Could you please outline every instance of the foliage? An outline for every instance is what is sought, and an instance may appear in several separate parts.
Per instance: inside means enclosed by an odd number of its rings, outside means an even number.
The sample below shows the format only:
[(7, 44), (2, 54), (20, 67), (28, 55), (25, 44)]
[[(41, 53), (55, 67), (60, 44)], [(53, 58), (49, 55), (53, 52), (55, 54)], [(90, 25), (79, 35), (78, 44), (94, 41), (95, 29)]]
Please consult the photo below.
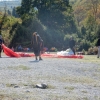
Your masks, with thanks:
[[(51, 29), (55, 29), (59, 30), (57, 29), (61, 30), (61, 32), (66, 34), (69, 33), (73, 32), (75, 33), (77, 31), (75, 25), (72, 12), (71, 6), (69, 4), (69, 0), (60, 0), (62, 1), (54, 0), (48, 0), (48, 1), (46, 0), (39, 2), (39, 0), (37, 1), (38, 0), (34, 0), (33, 5), (35, 7), (37, 7), (38, 11), (38, 17), (44, 25), (45, 25)], [(72, 29), (73, 27), (73, 31)]]
[(2, 15), (0, 17), (0, 22), (2, 22), (2, 26), (0, 23), (1, 27), (1, 33), (5, 41), (5, 45), (9, 46), (8, 45), (10, 44), (11, 38), (14, 38), (12, 36), (10, 37), (9, 38), (10, 34), (9, 33), (12, 28), (12, 26), (16, 23), (20, 22), (20, 19), (16, 18), (12, 16), (6, 15), (8, 14), (4, 15), (2, 12)]
[[(95, 46), (95, 41), (97, 37), (98, 37), (100, 32), (99, 27), (100, 20), (99, 16), (100, 12), (99, 14), (100, 10), (99, 11), (100, 5), (99, 7), (100, 3), (100, 0), (87, 0), (89, 1), (85, 0), (71, 0), (70, 2), (74, 9), (74, 13), (77, 24), (79, 29), (80, 29), (81, 35), (82, 40), (81, 41), (80, 40), (81, 44), (85, 44), (85, 46), (81, 45), (83, 46), (80, 46), (81, 50), (84, 46), (84, 48), (86, 51), (89, 47), (94, 46)], [(83, 43), (83, 39), (87, 40), (86, 41), (86, 42)]]
[(21, 5), (22, 6), (17, 7), (16, 11), (18, 14), (22, 19), (23, 20), (24, 19), (26, 15), (33, 16), (35, 15), (35, 12), (32, 4), (33, 0), (22, 0)]
[[(77, 51), (81, 51), (83, 50), (87, 51), (88, 49), (89, 48), (95, 46), (95, 45), (97, 38), (100, 34), (100, 28), (99, 30), (100, 25), (99, 10), (100, 6), (99, 5), (98, 6), (99, 2), (94, 2), (94, 0), (88, 0), (90, 1), (84, 0), (39, 0), (22, 0), (21, 4), (22, 5), (18, 7), (13, 9), (12, 16), (11, 15), (9, 11), (9, 17), (8, 15), (4, 18), (2, 28), (2, 32), (4, 35), (4, 31), (7, 32), (5, 31), (10, 30), (6, 33), (10, 33), (2, 36), (6, 36), (5, 40), (9, 42), (8, 43), (10, 47), (12, 46), (16, 47), (19, 44), (23, 45), (21, 46), (26, 46), (31, 47), (30, 40), (31, 42), (31, 37), (33, 32), (37, 31), (43, 39), (44, 41), (44, 45), (50, 49), (52, 47), (54, 47), (58, 49), (56, 50), (61, 50), (63, 47), (64, 50), (68, 48), (70, 35), (71, 36), (73, 36), (76, 42), (76, 45)], [(13, 16), (17, 17), (16, 16), (16, 11), (20, 18), (14, 18)], [(1, 18), (0, 22), (2, 22), (2, 19), (3, 17), (0, 16)]]
[(92, 54), (93, 55), (98, 53), (98, 48), (96, 47), (90, 47), (88, 50), (87, 54), (90, 55)]
[(15, 6), (12, 10), (12, 16), (17, 17), (19, 17), (16, 11), (16, 10)]
[[(37, 31), (43, 39), (45, 44), (48, 48), (51, 48), (53, 46), (59, 49), (60, 48), (64, 45), (64, 35), (67, 34), (77, 34), (77, 28), (75, 22), (74, 17), (72, 13), (72, 9), (70, 5), (69, 4), (69, 0), (63, 0), (59, 1), (55, 0), (41, 0), (41, 3), (40, 0), (22, 0), (21, 6), (19, 7), (17, 7), (17, 12), (21, 18), (22, 20), (22, 28), (23, 26), (26, 30), (25, 34), (29, 34), (29, 38), (35, 30), (36, 31)], [(25, 41), (24, 39), (23, 42)], [(37, 11), (36, 9), (37, 7)], [(19, 30), (18, 28), (17, 30)]]

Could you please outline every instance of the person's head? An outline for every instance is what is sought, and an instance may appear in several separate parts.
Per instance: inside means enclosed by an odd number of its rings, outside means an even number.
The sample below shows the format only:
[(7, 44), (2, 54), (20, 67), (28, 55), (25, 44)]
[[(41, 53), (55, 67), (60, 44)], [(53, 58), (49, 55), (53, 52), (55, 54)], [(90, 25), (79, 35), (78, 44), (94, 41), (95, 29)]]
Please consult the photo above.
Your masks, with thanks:
[(74, 38), (71, 36), (70, 39), (71, 40)]
[(34, 31), (33, 36), (36, 36), (37, 34), (37, 32), (35, 32)]
[(37, 32), (34, 32), (33, 35), (33, 42), (34, 42), (38, 43), (37, 38)]

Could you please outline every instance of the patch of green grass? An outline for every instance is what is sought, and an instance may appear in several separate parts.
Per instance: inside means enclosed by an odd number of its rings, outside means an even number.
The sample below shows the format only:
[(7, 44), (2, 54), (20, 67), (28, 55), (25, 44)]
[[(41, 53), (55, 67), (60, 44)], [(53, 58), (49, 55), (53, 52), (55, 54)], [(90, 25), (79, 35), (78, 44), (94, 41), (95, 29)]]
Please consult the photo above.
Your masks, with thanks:
[(86, 97), (83, 97), (82, 100), (90, 100)]
[(16, 66), (11, 66), (7, 67), (10, 69), (19, 70), (29, 70), (30, 68), (26, 66), (22, 65), (17, 66), (15, 67)]
[(95, 96), (95, 98), (94, 96), (95, 100), (100, 100), (100, 96)]
[(82, 76), (65, 76), (67, 77), (60, 78), (59, 81), (66, 82), (79, 83), (91, 84), (94, 85), (92, 84), (96, 84), (100, 81), (98, 80), (96, 80), (90, 77)]
[(82, 59), (76, 59), (77, 61), (86, 62), (95, 63), (100, 64), (100, 58), (97, 58), (97, 55), (82, 55), (85, 57)]
[(54, 89), (56, 88), (52, 85), (48, 85), (48, 89)]
[(96, 68), (96, 72), (100, 72), (100, 68)]
[(86, 93), (88, 92), (84, 90), (84, 91), (81, 92)]
[(7, 87), (13, 87), (17, 84), (6, 84)]
[(78, 83), (91, 84), (93, 87), (96, 83), (96, 86), (100, 86), (98, 83), (99, 83), (99, 80), (97, 80), (91, 77), (85, 76), (81, 76), (69, 75), (71, 76), (67, 75), (63, 77), (55, 76), (57, 77), (51, 77), (47, 75), (48, 76), (41, 76), (43, 77), (39, 76), (35, 77), (38, 79), (47, 80), (45, 79), (53, 80), (57, 79), (57, 81), (62, 82), (67, 82)]
[(88, 97), (80, 97), (80, 96), (76, 94), (70, 93), (71, 94), (62, 95), (64, 96), (53, 94), (49, 95), (47, 100), (89, 100)]
[(75, 87), (71, 86), (66, 86), (65, 89), (71, 90), (71, 91), (75, 89)]
[(23, 84), (25, 87), (36, 88), (36, 85), (32, 84)]

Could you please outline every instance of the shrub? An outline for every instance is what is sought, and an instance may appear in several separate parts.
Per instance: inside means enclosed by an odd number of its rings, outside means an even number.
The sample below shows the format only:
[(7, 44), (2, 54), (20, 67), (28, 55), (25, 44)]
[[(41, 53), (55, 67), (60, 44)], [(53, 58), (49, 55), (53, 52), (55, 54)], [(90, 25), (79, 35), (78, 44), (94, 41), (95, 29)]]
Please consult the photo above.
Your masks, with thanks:
[(87, 54), (89, 55), (93, 55), (98, 53), (98, 48), (96, 47), (90, 47), (88, 50)]

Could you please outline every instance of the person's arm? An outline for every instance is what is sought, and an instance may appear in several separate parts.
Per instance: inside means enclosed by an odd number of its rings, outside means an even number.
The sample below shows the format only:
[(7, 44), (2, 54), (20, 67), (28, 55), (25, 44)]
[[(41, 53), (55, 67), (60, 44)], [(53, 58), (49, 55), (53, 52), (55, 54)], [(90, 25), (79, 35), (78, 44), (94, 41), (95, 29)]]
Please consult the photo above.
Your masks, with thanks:
[(38, 37), (38, 41), (40, 45), (41, 48), (43, 41), (41, 37), (39, 35)]

